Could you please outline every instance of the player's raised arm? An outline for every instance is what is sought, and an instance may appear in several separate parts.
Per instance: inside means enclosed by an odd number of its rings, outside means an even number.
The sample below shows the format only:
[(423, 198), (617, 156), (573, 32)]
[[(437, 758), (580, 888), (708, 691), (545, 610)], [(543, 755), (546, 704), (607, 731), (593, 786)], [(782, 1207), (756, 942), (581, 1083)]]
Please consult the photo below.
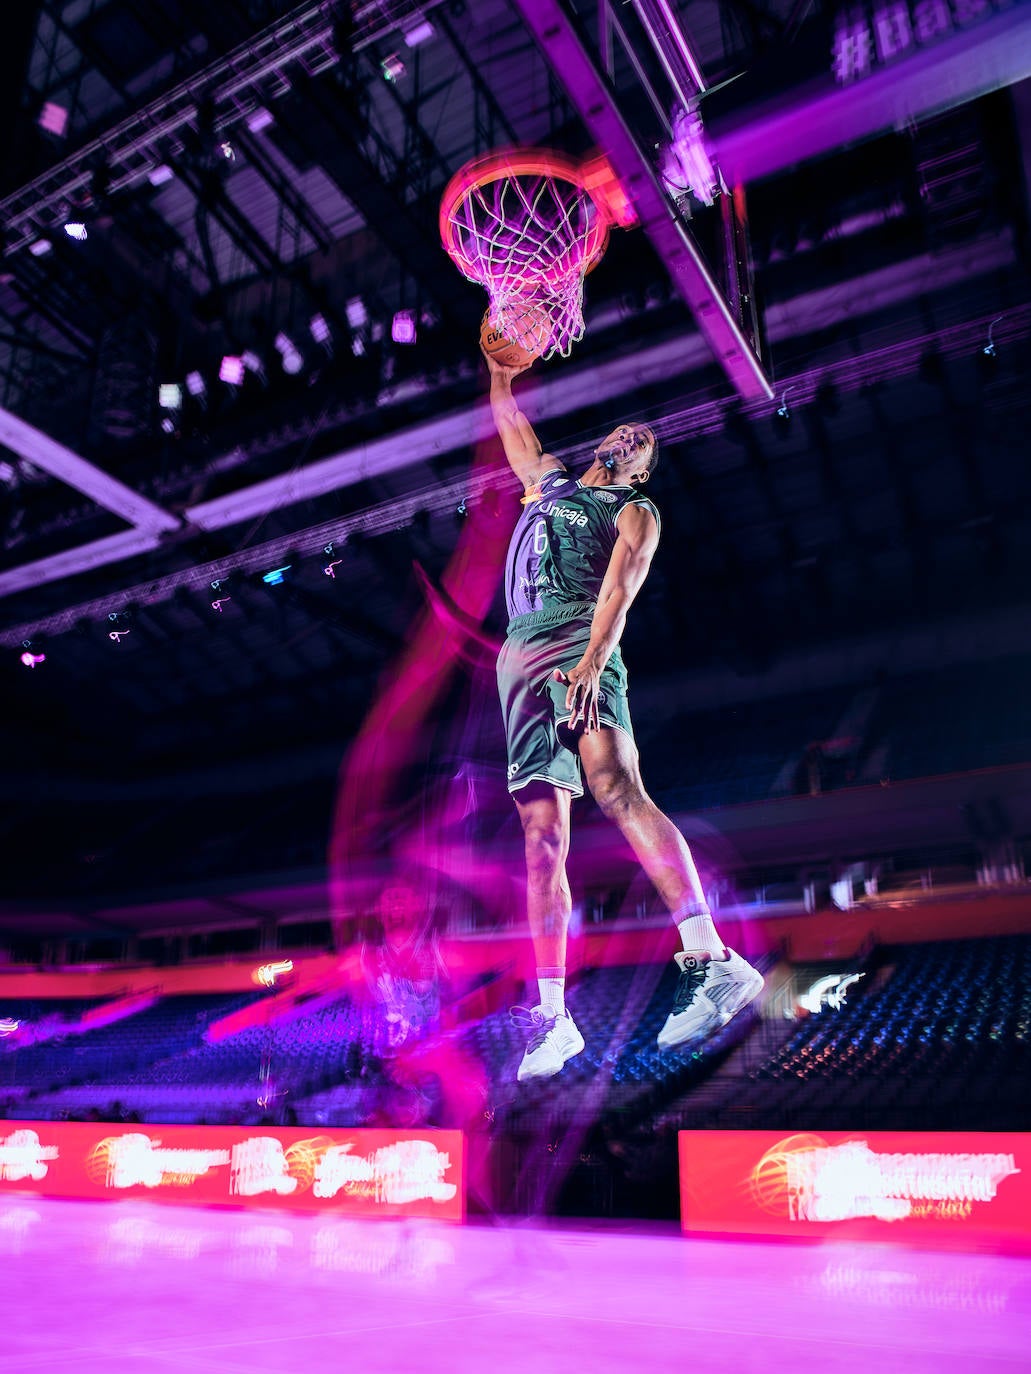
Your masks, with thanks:
[(552, 455), (544, 452), (537, 436), (528, 419), (519, 407), (512, 390), (512, 380), (528, 369), (529, 363), (521, 367), (506, 367), (484, 353), (491, 378), (490, 400), (494, 422), (510, 465), (526, 490), (530, 490), (547, 471), (562, 467), (560, 461)]

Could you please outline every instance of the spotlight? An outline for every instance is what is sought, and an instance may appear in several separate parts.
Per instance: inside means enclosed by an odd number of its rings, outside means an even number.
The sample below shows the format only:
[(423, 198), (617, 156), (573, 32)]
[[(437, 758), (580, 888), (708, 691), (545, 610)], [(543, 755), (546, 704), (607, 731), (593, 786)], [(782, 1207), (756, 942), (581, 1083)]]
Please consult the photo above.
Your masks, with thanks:
[(773, 417), (775, 427), (783, 433), (790, 427), (791, 421), (791, 411), (787, 399), (790, 388), (788, 388), (783, 392), (780, 404), (777, 408)]
[(66, 235), (70, 238), (78, 242), (85, 241), (88, 237), (88, 232), (86, 224), (81, 221), (69, 221), (64, 224), (63, 228)]
[(53, 245), (49, 239), (42, 237), (29, 244), (29, 250), (30, 254), (37, 258), (49, 254), (52, 250)]
[(187, 374), (186, 379), (186, 388), (190, 395), (199, 400), (205, 396), (206, 392), (206, 385), (202, 375), (199, 371), (195, 370)]
[(248, 116), (246, 121), (249, 131), (254, 134), (259, 133), (271, 126), (275, 121), (271, 112), (265, 107), (259, 106)]
[(43, 104), (38, 120), (38, 124), (41, 129), (58, 137), (62, 137), (66, 134), (70, 112), (64, 107), (54, 102), (47, 101)]
[(392, 84), (404, 77), (406, 73), (406, 67), (398, 53), (391, 53), (381, 61), (380, 68), (385, 80)]
[(327, 322), (321, 313), (315, 313), (309, 321), (309, 327), (312, 338), (317, 343), (324, 346), (329, 346), (332, 341), (332, 334)]
[(712, 205), (719, 187), (719, 179), (712, 163), (700, 114), (697, 109), (678, 110), (673, 123), (673, 141), (666, 151), (663, 173), (664, 186), (675, 196), (690, 191), (698, 200), (707, 205)]
[(274, 586), (283, 584), (286, 580), (286, 575), (292, 570), (292, 565), (289, 564), (269, 571), (262, 576), (262, 582), (269, 586)]
[(414, 48), (434, 38), (435, 30), (431, 22), (426, 17), (418, 20), (411, 28), (403, 31), (403, 35), (406, 45), (410, 48)]
[(999, 316), (989, 324), (987, 344), (982, 348), (982, 356), (989, 359), (995, 359), (997, 356), (997, 349), (993, 337), (994, 326), (1001, 321), (1003, 317)]
[(108, 620), (114, 628), (108, 631), (108, 639), (117, 644), (120, 644), (121, 639), (131, 633), (132, 612), (128, 610), (109, 613)]
[(368, 314), (363, 300), (359, 295), (346, 301), (345, 312), (348, 323), (352, 330), (358, 330), (364, 327), (368, 322)]
[(415, 345), (417, 335), (416, 316), (414, 310), (402, 310), (395, 313), (392, 323), (391, 336), (395, 343), (406, 345)]
[(148, 180), (151, 186), (156, 188), (161, 186), (173, 179), (174, 173), (172, 168), (168, 164), (162, 163), (152, 168), (148, 175)]
[(177, 433), (176, 423), (172, 416), (166, 414), (161, 421), (161, 428), (164, 433), (168, 435), (173, 435)]
[(243, 384), (245, 369), (242, 357), (234, 355), (226, 355), (222, 358), (219, 373), (220, 380), (231, 386), (237, 387)]
[(254, 375), (260, 380), (265, 380), (265, 371), (263, 362), (260, 356), (252, 350), (245, 350), (240, 357), (243, 365), (246, 370)]
[(301, 371), (304, 363), (303, 356), (300, 351), (290, 338), (284, 332), (280, 331), (274, 341), (276, 349), (280, 354), (283, 371), (289, 375), (295, 375)]
[(335, 551), (335, 545), (331, 542), (324, 546), (323, 552), (331, 560), (323, 567), (323, 574), (335, 580), (335, 567), (341, 565), (342, 558), (332, 558)]
[(175, 411), (180, 409), (182, 404), (182, 387), (177, 383), (161, 383), (158, 389), (158, 397), (159, 405), (162, 409)]
[(366, 351), (365, 343), (361, 335), (355, 334), (352, 340), (352, 352), (355, 357), (361, 357), (365, 355)]

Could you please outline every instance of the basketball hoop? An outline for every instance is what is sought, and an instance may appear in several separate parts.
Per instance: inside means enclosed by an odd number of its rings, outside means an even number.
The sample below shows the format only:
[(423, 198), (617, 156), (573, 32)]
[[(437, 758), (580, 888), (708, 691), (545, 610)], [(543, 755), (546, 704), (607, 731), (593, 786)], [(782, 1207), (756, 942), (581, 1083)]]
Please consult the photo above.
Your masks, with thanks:
[(632, 225), (634, 215), (604, 158), (583, 164), (551, 150), (515, 149), (471, 160), (448, 182), (440, 206), (440, 233), (443, 246), (464, 277), (486, 288), (490, 299), (490, 321), (501, 335), (539, 357), (568, 356), (572, 345), (584, 336), (583, 279), (601, 258), (607, 245), (610, 224)]

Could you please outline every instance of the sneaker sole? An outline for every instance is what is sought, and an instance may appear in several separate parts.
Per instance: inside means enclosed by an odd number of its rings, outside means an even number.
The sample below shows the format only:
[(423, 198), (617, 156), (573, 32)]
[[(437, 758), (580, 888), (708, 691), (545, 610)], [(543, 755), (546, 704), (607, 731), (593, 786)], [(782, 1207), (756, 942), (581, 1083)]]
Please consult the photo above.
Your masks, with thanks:
[(564, 1054), (559, 1065), (544, 1072), (534, 1072), (522, 1073), (522, 1065), (517, 1073), (517, 1082), (533, 1081), (537, 1079), (546, 1079), (556, 1076), (564, 1067), (569, 1060), (583, 1051), (585, 1047), (585, 1041), (580, 1036), (579, 1044), (570, 1049), (568, 1053)]
[(657, 1038), (657, 1043), (660, 1048), (671, 1048), (705, 1039), (728, 1024), (738, 1013), (753, 1002), (764, 987), (764, 980), (757, 975), (757, 981), (753, 986), (744, 988), (736, 1005), (722, 1009), (714, 1007), (717, 1015), (700, 1026), (687, 1031), (683, 1035), (672, 1038), (665, 1038), (661, 1032)]

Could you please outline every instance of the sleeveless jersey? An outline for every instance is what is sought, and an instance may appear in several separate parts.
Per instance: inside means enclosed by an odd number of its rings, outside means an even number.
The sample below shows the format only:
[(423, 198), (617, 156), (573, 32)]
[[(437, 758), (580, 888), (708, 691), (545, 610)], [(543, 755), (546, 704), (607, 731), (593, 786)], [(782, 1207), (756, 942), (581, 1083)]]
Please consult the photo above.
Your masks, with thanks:
[(540, 482), (540, 498), (526, 503), (510, 542), (506, 565), (506, 601), (509, 617), (560, 607), (565, 604), (596, 602), (618, 534), (617, 518), (629, 503), (646, 507), (659, 519), (655, 505), (632, 486), (587, 487), (562, 468), (549, 471)]

